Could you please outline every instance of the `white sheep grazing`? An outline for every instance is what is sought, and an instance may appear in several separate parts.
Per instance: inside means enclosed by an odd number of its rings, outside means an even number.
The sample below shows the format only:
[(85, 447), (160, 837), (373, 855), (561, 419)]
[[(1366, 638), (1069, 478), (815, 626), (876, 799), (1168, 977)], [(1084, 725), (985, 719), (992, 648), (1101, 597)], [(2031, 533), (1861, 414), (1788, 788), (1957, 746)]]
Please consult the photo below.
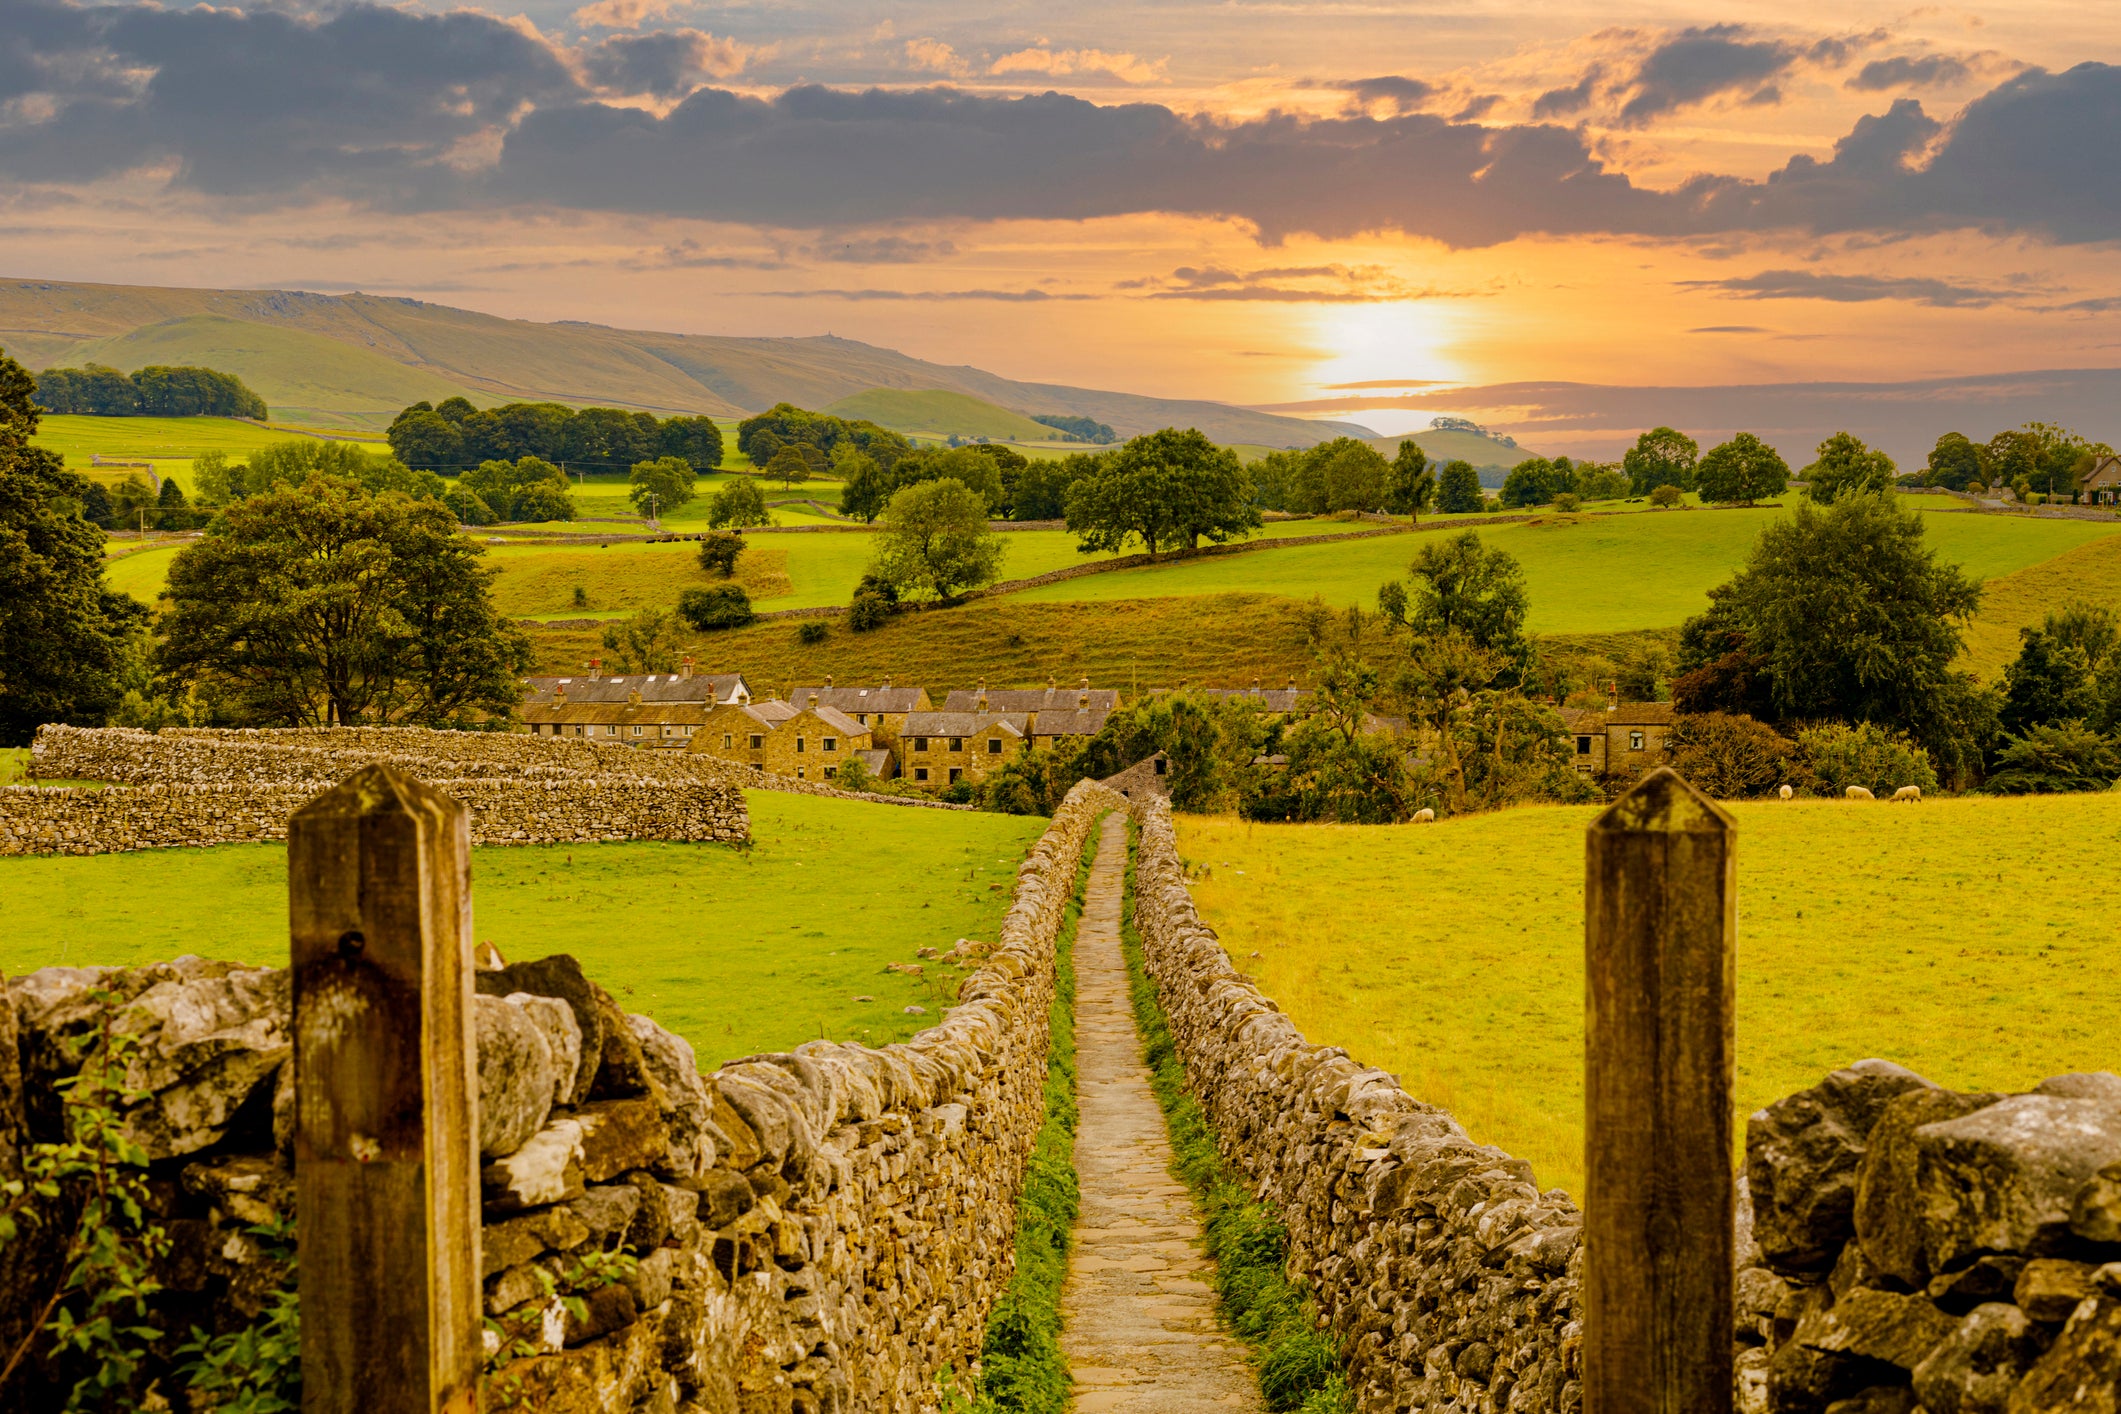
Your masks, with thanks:
[(1845, 798), (1852, 800), (1863, 800), (1868, 801), (1876, 799), (1873, 793), (1867, 788), (1852, 785), (1845, 789)]
[(1891, 802), (1920, 802), (1922, 798), (1920, 786), (1908, 785), (1896, 789), (1890, 798)]
[(1779, 798), (1786, 801), (1793, 798), (1794, 792), (1793, 788), (1787, 784), (1783, 784), (1779, 790)]
[(1426, 823), (1435, 821), (1435, 813), (1433, 808), (1424, 808), (1412, 815), (1412, 821), (1418, 823)]

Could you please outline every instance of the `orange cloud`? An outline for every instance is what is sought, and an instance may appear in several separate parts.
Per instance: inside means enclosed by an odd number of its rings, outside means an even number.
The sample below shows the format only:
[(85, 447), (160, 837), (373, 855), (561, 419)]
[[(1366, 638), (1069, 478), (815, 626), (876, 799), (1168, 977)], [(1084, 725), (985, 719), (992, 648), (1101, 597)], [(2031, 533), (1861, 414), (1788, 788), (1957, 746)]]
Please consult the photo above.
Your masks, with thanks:
[(638, 29), (647, 20), (666, 18), (690, 5), (690, 0), (596, 0), (596, 2), (576, 10), (573, 15), (574, 22), (580, 26), (624, 30)]
[(1148, 61), (1132, 53), (1087, 49), (1055, 50), (1044, 46), (1018, 50), (994, 60), (989, 69), (989, 74), (998, 75), (1016, 72), (1042, 73), (1058, 77), (1084, 73), (1102, 72), (1130, 83), (1161, 82), (1168, 65), (1168, 57)]

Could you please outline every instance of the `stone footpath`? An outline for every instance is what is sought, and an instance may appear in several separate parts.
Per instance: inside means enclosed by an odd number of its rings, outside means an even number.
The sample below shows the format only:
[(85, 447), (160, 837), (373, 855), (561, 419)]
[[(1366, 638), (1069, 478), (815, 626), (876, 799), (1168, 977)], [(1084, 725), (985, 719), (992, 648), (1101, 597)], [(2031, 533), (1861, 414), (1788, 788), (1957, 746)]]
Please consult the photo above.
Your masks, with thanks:
[(1254, 1376), (1240, 1343), (1219, 1329), (1195, 1212), (1186, 1188), (1169, 1173), (1172, 1158), (1165, 1123), (1152, 1093), (1131, 1006), (1119, 932), (1125, 852), (1125, 821), (1109, 815), (1089, 882), (1075, 950), (1080, 1118), (1075, 1157), (1081, 1189), (1081, 1206), (1064, 1297), (1064, 1347), (1075, 1383), (1078, 1414), (1162, 1414), (1201, 1409), (1263, 1411)]

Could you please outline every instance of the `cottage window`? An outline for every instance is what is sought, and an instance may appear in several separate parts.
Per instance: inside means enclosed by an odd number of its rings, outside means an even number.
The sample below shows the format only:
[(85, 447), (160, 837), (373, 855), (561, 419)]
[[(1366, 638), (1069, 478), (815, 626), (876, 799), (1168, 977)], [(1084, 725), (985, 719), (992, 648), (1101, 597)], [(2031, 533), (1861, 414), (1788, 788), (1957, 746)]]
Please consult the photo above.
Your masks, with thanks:
[(636, 725), (631, 728), (631, 735), (634, 737), (641, 737), (643, 734), (643, 727)]
[(963, 739), (958, 737), (953, 737), (950, 740), (949, 750), (953, 752), (962, 752), (963, 748)]
[(1580, 735), (1575, 738), (1576, 744), (1576, 751), (1578, 755), (1591, 755), (1593, 738), (1587, 735)]
[(987, 742), (987, 749), (989, 754), (1001, 754), (1003, 744), (1000, 738), (989, 738)]
[(927, 782), (929, 778), (929, 772), (928, 767), (915, 767), (914, 778), (916, 782)]
[(1154, 759), (1154, 773), (1160, 776), (1167, 774), (1167, 767), (1168, 763), (1166, 758), (1159, 756)]
[[(929, 748), (929, 739), (924, 736), (915, 738), (915, 744), (914, 748), (916, 752), (926, 752)], [(923, 775), (920, 779), (925, 779), (925, 775)]]
[(824, 775), (828, 778), (835, 776), (837, 771), (837, 766), (827, 766), (824, 770)]
[(856, 719), (859, 725), (868, 725), (867, 715), (864, 713), (856, 713)]
[(761, 750), (763, 747), (763, 734), (751, 734), (749, 737), (749, 749), (754, 750)]
[(804, 752), (806, 748), (806, 742), (804, 736), (798, 735), (796, 738), (795, 751), (800, 754)]
[(822, 750), (829, 753), (837, 751), (837, 739), (834, 737), (825, 737), (822, 741)]
[(1629, 750), (1634, 751), (1640, 751), (1645, 749), (1645, 733), (1640, 730), (1630, 730), (1629, 735)]
[(726, 750), (733, 749), (733, 733), (723, 733), (723, 748)]
[(962, 775), (962, 769), (955, 767), (949, 768), (949, 782), (953, 784), (957, 783), (960, 779)]
[(616, 725), (609, 725), (606, 729), (607, 735), (612, 736), (618, 735), (619, 729)]

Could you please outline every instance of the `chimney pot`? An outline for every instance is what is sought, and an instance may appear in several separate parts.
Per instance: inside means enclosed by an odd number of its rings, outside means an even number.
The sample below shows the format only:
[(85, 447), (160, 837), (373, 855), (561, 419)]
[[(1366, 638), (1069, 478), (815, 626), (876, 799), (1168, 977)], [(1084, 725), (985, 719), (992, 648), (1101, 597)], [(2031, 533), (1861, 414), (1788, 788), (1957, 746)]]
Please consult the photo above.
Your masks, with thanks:
[(825, 684), (828, 690), (832, 688), (833, 684), (833, 678), (831, 674), (827, 674), (825, 678)]
[(680, 677), (687, 679), (691, 678), (694, 673), (694, 658), (688, 655), (682, 659)]

